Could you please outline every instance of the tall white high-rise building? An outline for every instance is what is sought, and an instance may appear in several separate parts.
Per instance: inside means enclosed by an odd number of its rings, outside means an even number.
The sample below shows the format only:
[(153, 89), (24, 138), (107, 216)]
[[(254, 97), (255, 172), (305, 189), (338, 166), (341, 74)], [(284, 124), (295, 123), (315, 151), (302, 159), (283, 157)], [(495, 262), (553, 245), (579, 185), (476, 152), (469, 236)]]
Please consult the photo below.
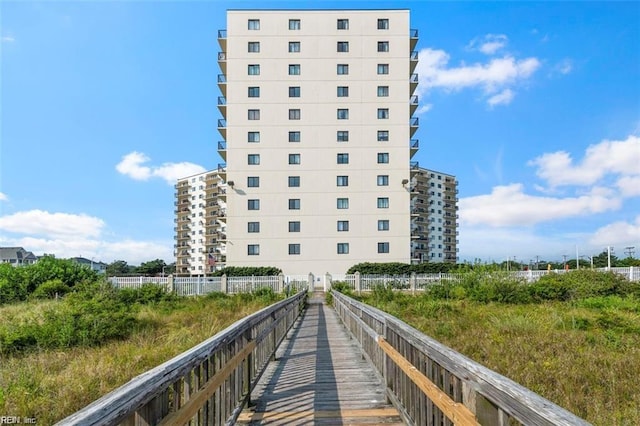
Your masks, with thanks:
[(417, 31), (409, 28), (409, 10), (229, 10), (227, 14), (227, 29), (219, 32), (219, 65), (222, 72), (217, 78), (221, 93), (218, 104), (223, 117), (217, 125), (224, 140), (218, 143), (219, 153), (227, 163), (218, 168), (228, 185), (226, 195), (226, 252), (227, 266), (278, 266), (287, 274), (306, 274), (343, 273), (352, 265), (362, 262), (411, 262), (411, 182), (419, 167), (410, 160), (419, 146), (412, 137), (417, 129), (417, 119), (411, 116), (419, 104), (414, 93), (418, 81), (414, 71), (417, 64)]

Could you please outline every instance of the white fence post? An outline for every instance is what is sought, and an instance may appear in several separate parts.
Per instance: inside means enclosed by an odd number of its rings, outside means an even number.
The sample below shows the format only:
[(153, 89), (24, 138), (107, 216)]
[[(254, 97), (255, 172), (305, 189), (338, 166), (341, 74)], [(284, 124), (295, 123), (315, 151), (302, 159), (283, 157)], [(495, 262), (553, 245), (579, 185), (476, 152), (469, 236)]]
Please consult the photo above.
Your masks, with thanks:
[(281, 272), (278, 276), (278, 282), (276, 290), (277, 293), (282, 293), (284, 288), (284, 276)]
[(412, 272), (410, 276), (410, 287), (412, 291), (412, 295), (413, 293), (415, 296), (416, 290), (416, 281), (417, 281), (415, 272)]
[(355, 290), (358, 295), (361, 293), (361, 275), (359, 271), (356, 271), (354, 275), (355, 277)]
[(310, 272), (308, 275), (308, 291), (312, 292), (315, 291), (315, 278), (313, 274), (313, 273)]
[(228, 292), (227, 275), (225, 274), (223, 274), (221, 278), (221, 292), (227, 294)]

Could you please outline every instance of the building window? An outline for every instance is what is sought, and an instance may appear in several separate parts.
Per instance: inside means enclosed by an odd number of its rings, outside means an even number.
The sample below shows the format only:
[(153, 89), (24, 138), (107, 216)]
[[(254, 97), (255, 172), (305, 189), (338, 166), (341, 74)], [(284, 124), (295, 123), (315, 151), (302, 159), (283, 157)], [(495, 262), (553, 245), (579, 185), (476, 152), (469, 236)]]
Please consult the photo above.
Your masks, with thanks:
[(348, 254), (349, 252), (349, 243), (337, 243), (337, 254)]
[(252, 98), (256, 98), (260, 97), (260, 87), (248, 87), (248, 97)]
[(248, 154), (248, 164), (251, 165), (259, 165), (260, 163), (260, 154)]
[(378, 64), (377, 67), (377, 74), (381, 75), (385, 74), (389, 74), (389, 64)]
[(337, 221), (337, 231), (340, 232), (344, 232), (349, 231), (349, 221)]
[(378, 175), (377, 178), (377, 186), (388, 186), (389, 184), (389, 176), (387, 175)]
[(291, 86), (293, 87), (289, 87), (289, 97), (300, 97), (300, 87), (298, 86)]
[(255, 176), (251, 176), (247, 177), (247, 187), (259, 187), (259, 177)]
[(260, 132), (254, 131), (250, 132), (248, 132), (248, 137), (247, 141), (251, 143), (256, 143), (260, 142)]
[(258, 64), (249, 64), (248, 67), (248, 75), (260, 75), (260, 65)]
[(301, 113), (300, 109), (289, 109), (289, 120), (300, 120), (300, 117)]
[(249, 199), (248, 201), (247, 199), (248, 205), (248, 210), (260, 210), (260, 200), (258, 199)]
[(337, 131), (337, 141), (340, 142), (348, 142), (349, 140), (349, 131)]
[(347, 153), (338, 153), (337, 156), (337, 164), (348, 164), (349, 162), (349, 154)]
[(385, 30), (389, 29), (389, 21), (387, 18), (377, 19), (377, 29), (381, 30)]
[(378, 131), (377, 132), (377, 140), (380, 141), (389, 141), (389, 131), (385, 130), (380, 130)]
[(377, 118), (380, 119), (389, 119), (389, 109), (387, 108), (380, 108), (378, 109), (377, 110)]
[(337, 198), (337, 209), (348, 209), (349, 207), (349, 199), (347, 198)]
[(299, 41), (295, 41), (293, 42), (289, 42), (288, 49), (289, 52), (294, 53), (300, 52), (300, 43)]
[(288, 179), (288, 187), (300, 187), (300, 176), (289, 176)]
[(298, 221), (290, 221), (288, 224), (289, 233), (290, 232), (300, 232), (300, 222)]
[(260, 120), (260, 110), (258, 109), (249, 109), (248, 112), (248, 120)]
[(345, 41), (338, 41), (337, 44), (337, 52), (349, 52), (349, 42)]
[(289, 19), (289, 30), (300, 30), (301, 28), (301, 21), (298, 19)]
[(299, 165), (301, 161), (301, 159), (300, 154), (296, 153), (297, 154), (289, 154), (288, 157), (288, 163), (291, 165)]
[(387, 41), (379, 41), (377, 44), (377, 51), (380, 52), (389, 52), (389, 42)]
[(290, 244), (289, 243), (288, 248), (289, 255), (299, 255), (300, 253), (300, 244)]
[(380, 97), (388, 97), (389, 95), (389, 86), (378, 86), (377, 89), (377, 96)]
[(247, 232), (250, 233), (259, 233), (260, 231), (260, 222), (248, 222), (248, 227)]
[(260, 52), (260, 42), (255, 41), (252, 41), (248, 42), (248, 52), (252, 53), (256, 53)]
[(259, 30), (260, 28), (260, 20), (258, 19), (249, 19), (248, 22), (248, 30)]
[(348, 176), (337, 176), (337, 178), (336, 182), (337, 186), (348, 186)]
[(378, 253), (389, 253), (389, 243), (387, 242), (379, 242), (378, 245)]
[(389, 229), (389, 220), (378, 220), (378, 231), (388, 231)]
[(377, 163), (380, 164), (385, 164), (389, 163), (389, 153), (377, 153)]
[(288, 141), (291, 142), (300, 142), (301, 138), (301, 134), (300, 131), (292, 131), (288, 132)]
[(259, 255), (260, 249), (260, 248), (259, 244), (251, 244), (247, 246), (247, 254), (250, 255)]
[(291, 75), (300, 75), (300, 64), (289, 64), (288, 69), (288, 74)]
[(300, 208), (300, 199), (289, 199), (288, 202), (288, 206), (289, 210), (299, 210)]
[(377, 198), (377, 208), (389, 208), (389, 198), (387, 197), (381, 197)]
[(338, 19), (337, 22), (337, 29), (340, 30), (348, 30), (349, 28), (349, 20), (347, 19)]
[(349, 73), (349, 65), (347, 64), (337, 64), (337, 74), (340, 75), (348, 75)]
[(338, 86), (337, 89), (337, 97), (348, 97), (349, 95), (349, 87), (347, 86)]
[(337, 109), (337, 119), (348, 119), (349, 117), (349, 110), (347, 109)]

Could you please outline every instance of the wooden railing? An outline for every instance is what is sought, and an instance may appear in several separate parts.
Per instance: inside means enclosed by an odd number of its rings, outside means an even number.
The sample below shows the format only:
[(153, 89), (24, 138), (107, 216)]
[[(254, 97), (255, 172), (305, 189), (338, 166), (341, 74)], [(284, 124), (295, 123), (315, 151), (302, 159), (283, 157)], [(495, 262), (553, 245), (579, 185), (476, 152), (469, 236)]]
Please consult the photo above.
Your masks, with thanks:
[(589, 425), (584, 420), (507, 378), (496, 373), (426, 336), (393, 316), (336, 292), (332, 291), (335, 309), (345, 325), (359, 342), (364, 354), (374, 366), (386, 383), (388, 397), (400, 412), (407, 424), (420, 425), (477, 425)]
[(175, 425), (188, 423), (198, 425), (233, 424), (250, 397), (250, 393), (281, 342), (303, 309), (306, 298), (306, 290), (287, 299), (270, 306), (239, 321), (202, 343), (161, 365), (138, 376), (122, 386), (61, 421), (57, 425)]

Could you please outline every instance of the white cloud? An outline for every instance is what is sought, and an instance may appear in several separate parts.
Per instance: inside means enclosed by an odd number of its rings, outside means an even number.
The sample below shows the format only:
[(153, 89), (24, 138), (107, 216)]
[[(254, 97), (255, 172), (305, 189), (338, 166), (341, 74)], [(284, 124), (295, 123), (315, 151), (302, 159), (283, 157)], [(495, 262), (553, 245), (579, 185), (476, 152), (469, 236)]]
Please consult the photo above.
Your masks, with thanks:
[(556, 65), (555, 70), (561, 74), (565, 75), (570, 73), (573, 69), (573, 63), (570, 59), (566, 58)]
[(602, 247), (610, 245), (621, 247), (621, 248), (629, 245), (633, 246), (640, 242), (640, 215), (637, 215), (634, 223), (623, 222), (623, 221), (611, 223), (597, 230), (591, 238), (590, 243), (596, 246), (600, 246)]
[(7, 195), (1, 192), (0, 193), (0, 201), (8, 201), (8, 199)]
[(492, 55), (506, 46), (508, 42), (507, 36), (502, 34), (488, 34), (481, 38), (477, 38), (471, 41), (467, 47), (472, 50), (477, 50), (487, 55)]
[(432, 109), (433, 105), (431, 104), (426, 104), (421, 106), (416, 110), (415, 115), (423, 115), (423, 114), (428, 112)]
[(626, 176), (622, 177), (616, 182), (616, 186), (618, 187), (620, 191), (622, 196), (627, 197), (631, 197), (640, 196), (640, 174), (636, 176)]
[(116, 170), (122, 174), (131, 177), (132, 179), (146, 181), (153, 177), (158, 177), (164, 179), (169, 185), (174, 185), (177, 179), (207, 171), (204, 167), (196, 164), (187, 162), (173, 163), (165, 163), (160, 166), (154, 167), (150, 167), (142, 165), (151, 160), (145, 154), (135, 151), (126, 155), (122, 158), (121, 162), (116, 165)]
[(502, 58), (495, 58), (486, 63), (477, 63), (469, 65), (463, 64), (457, 67), (448, 67), (450, 56), (445, 51), (427, 48), (420, 51), (420, 61), (417, 68), (420, 80), (419, 89), (423, 94), (434, 88), (441, 88), (447, 90), (460, 90), (468, 88), (481, 88), (489, 99), (493, 99), (494, 103), (507, 103), (514, 97), (513, 87), (529, 79), (541, 65), (540, 61), (534, 57), (527, 58), (519, 60), (511, 56), (506, 56)]
[(31, 235), (43, 234), (48, 236), (74, 238), (99, 237), (105, 224), (101, 219), (82, 214), (52, 213), (40, 210), (30, 210), (0, 217), (0, 229), (7, 232)]
[[(640, 176), (640, 137), (630, 135), (625, 141), (614, 141), (604, 140), (598, 144), (589, 146), (582, 161), (578, 164), (574, 164), (570, 154), (564, 151), (544, 154), (527, 163), (532, 166), (537, 166), (536, 175), (547, 181), (549, 185), (553, 187), (565, 185), (592, 185), (607, 174), (614, 174), (626, 176)], [(621, 185), (626, 186), (624, 180)]]
[(498, 105), (508, 105), (513, 99), (515, 95), (511, 89), (506, 89), (501, 92), (495, 95), (490, 97), (486, 102), (492, 107)]
[(104, 240), (103, 232), (106, 225), (102, 219), (81, 214), (54, 213), (38, 210), (30, 210), (0, 217), (0, 230), (5, 231), (0, 238), (0, 246), (20, 246), (39, 255), (49, 253), (61, 258), (81, 256), (109, 263), (113, 261), (122, 259), (134, 264), (158, 258), (163, 259), (170, 264), (173, 260), (172, 242), (136, 241), (126, 239), (113, 242)]
[(15, 42), (15, 38), (13, 36), (7, 35), (1, 37), (1, 41), (4, 43), (10, 43)]
[(622, 201), (614, 195), (612, 191), (605, 188), (594, 188), (590, 193), (575, 197), (560, 198), (533, 196), (524, 193), (523, 184), (512, 184), (503, 186), (495, 186), (490, 194), (461, 198), (459, 203), (461, 222), (469, 225), (480, 224), (494, 227), (527, 226), (533, 225), (538, 223), (619, 209)]

